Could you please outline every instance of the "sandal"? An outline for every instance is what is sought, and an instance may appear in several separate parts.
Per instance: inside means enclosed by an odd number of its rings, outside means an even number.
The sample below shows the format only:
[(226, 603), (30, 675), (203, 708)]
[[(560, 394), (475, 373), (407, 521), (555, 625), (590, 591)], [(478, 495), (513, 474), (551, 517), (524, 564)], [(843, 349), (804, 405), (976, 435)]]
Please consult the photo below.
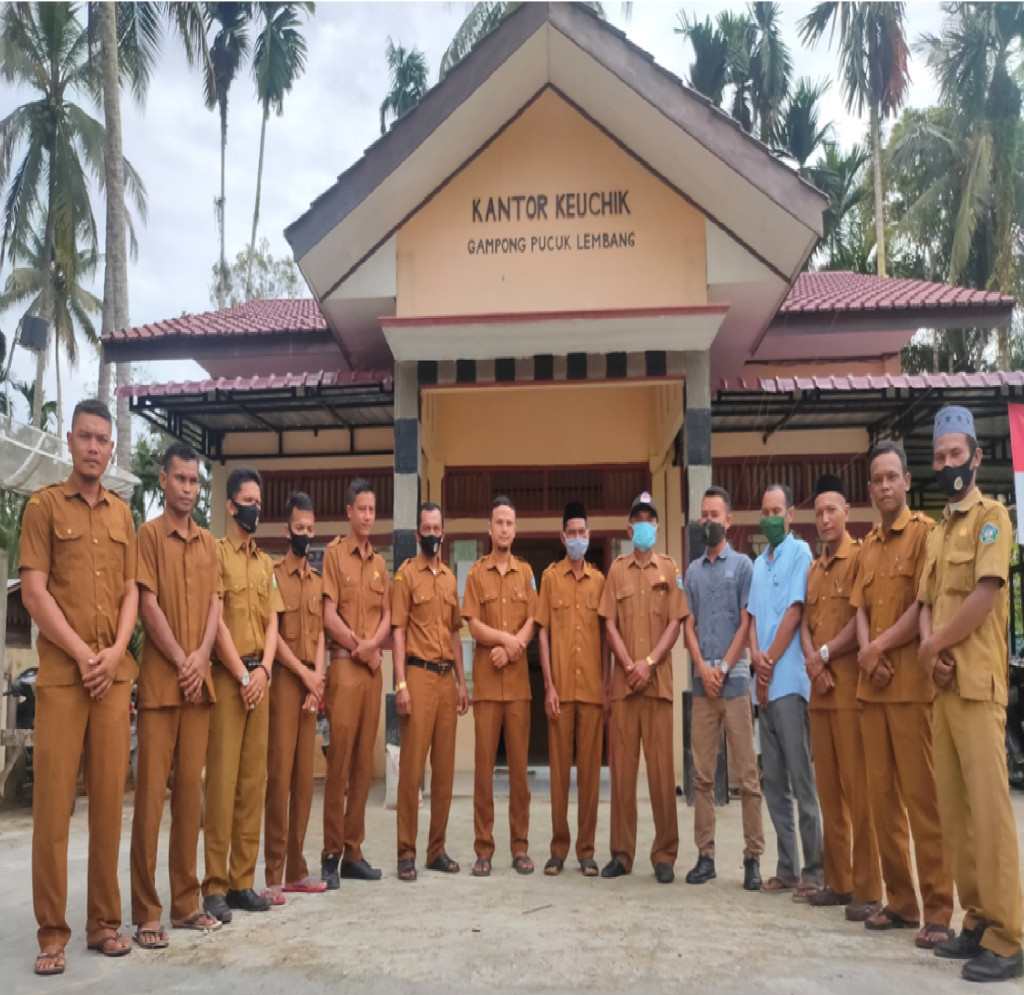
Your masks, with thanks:
[(426, 866), (429, 870), (452, 874), (460, 872), (460, 865), (454, 860), (449, 857), (446, 853), (442, 852), (431, 862)]
[(798, 886), (799, 882), (795, 881), (786, 881), (776, 876), (772, 876), (762, 884), (760, 891), (767, 893), (780, 893), (790, 891)]
[(399, 880), (407, 882), (416, 881), (418, 876), (415, 866), (415, 862), (413, 858), (406, 858), (398, 861), (397, 869)]
[(134, 940), (141, 948), (149, 950), (163, 949), (169, 946), (169, 937), (162, 925), (158, 924), (156, 928), (146, 928), (140, 925), (134, 933)]
[(884, 906), (881, 911), (865, 920), (865, 929), (876, 931), (886, 931), (896, 929), (918, 929), (920, 925), (919, 921), (907, 919)]
[(325, 881), (309, 876), (307, 876), (295, 882), (289, 883), (284, 885), (282, 891), (288, 893), (305, 893), (314, 894), (321, 893), (327, 890), (328, 886)]
[(512, 866), (519, 874), (524, 875), (532, 874), (535, 868), (531, 858), (526, 854), (519, 854), (514, 857), (512, 861)]
[(172, 928), (193, 930), (203, 932), (219, 930), (222, 924), (219, 919), (201, 909), (197, 909), (184, 919), (171, 922)]
[(918, 948), (927, 949), (932, 949), (942, 941), (954, 939), (956, 934), (952, 929), (937, 924), (925, 923), (919, 932), (915, 940), (915, 944)]
[(564, 860), (556, 856), (551, 856), (544, 865), (544, 874), (550, 876), (556, 876), (562, 872), (564, 865)]
[(131, 952), (131, 941), (124, 937), (118, 932), (113, 932), (102, 936), (94, 941), (87, 941), (87, 949), (102, 954), (107, 957), (122, 957)]
[(815, 895), (822, 890), (821, 886), (811, 883), (799, 883), (793, 890), (792, 901), (799, 903), (808, 903), (813, 895)]
[(491, 859), (481, 857), (476, 860), (472, 869), (472, 875), (476, 877), (489, 877), (491, 872)]
[(58, 950), (48, 951), (41, 951), (37, 956), (35, 962), (34, 973), (39, 976), (54, 976), (63, 974), (66, 966), (65, 955), (63, 948)]
[(259, 893), (261, 897), (270, 902), (271, 906), (282, 906), (286, 904), (286, 899), (283, 893), (283, 888), (280, 886), (272, 886)]
[(595, 877), (599, 875), (599, 868), (597, 862), (591, 857), (580, 859), (580, 869), (583, 875), (589, 877)]

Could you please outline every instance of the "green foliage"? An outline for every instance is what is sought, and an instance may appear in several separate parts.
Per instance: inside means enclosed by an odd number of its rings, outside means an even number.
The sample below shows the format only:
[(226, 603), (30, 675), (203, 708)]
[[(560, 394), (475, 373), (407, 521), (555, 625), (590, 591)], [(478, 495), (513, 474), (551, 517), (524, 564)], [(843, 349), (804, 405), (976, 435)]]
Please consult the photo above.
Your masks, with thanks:
[[(164, 451), (173, 440), (161, 432), (151, 431), (135, 440), (132, 456), (132, 472), (140, 481), (133, 491), (129, 504), (137, 528), (141, 523), (155, 516), (165, 506), (164, 496), (159, 484), (159, 479)], [(209, 527), (210, 518), (212, 477), (205, 459), (199, 458), (199, 495), (192, 516), (196, 523), (205, 528)]]
[(428, 77), (429, 70), (425, 55), (417, 47), (407, 50), (401, 44), (395, 46), (390, 36), (387, 40), (385, 53), (389, 71), (389, 92), (380, 105), (380, 123), (381, 135), (386, 132), (389, 119), (393, 122), (399, 119), (417, 105), (429, 88)]
[[(227, 269), (226, 294), (223, 306), (234, 307), (248, 300), (275, 299), (293, 299), (308, 296), (306, 285), (292, 257), (288, 256), (277, 258), (270, 252), (269, 240), (261, 238), (252, 258), (252, 267), (248, 294), (246, 290), (250, 255), (246, 248), (236, 254), (234, 263)], [(221, 274), (219, 264), (215, 263), (212, 268), (212, 281), (210, 287), (210, 301), (216, 306), (221, 306), (218, 298)]]
[(28, 496), (0, 488), (0, 547), (7, 551), (8, 563), (8, 578), (18, 577), (20, 528), (23, 512)]
[(772, 136), (772, 144), (777, 153), (795, 162), (801, 175), (807, 177), (810, 171), (806, 167), (807, 160), (831, 137), (833, 127), (831, 123), (820, 123), (820, 100), (829, 87), (828, 81), (816, 83), (803, 76), (798, 82), (796, 90), (786, 98)]

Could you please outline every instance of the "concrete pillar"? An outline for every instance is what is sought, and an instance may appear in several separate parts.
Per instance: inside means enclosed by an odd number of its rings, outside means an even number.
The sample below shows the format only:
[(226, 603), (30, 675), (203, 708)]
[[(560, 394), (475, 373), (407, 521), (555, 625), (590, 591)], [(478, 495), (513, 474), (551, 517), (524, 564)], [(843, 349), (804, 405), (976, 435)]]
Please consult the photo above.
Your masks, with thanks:
[(393, 563), (396, 570), (406, 558), (416, 555), (417, 545), (414, 532), (419, 501), (420, 450), (419, 388), (417, 362), (398, 362), (395, 369), (394, 410), (394, 468)]
[[(706, 489), (712, 484), (710, 355), (708, 351), (686, 353), (684, 358), (685, 380), (684, 458), (686, 472), (686, 523), (696, 522), (699, 518), (701, 499)], [(687, 533), (687, 562), (693, 558), (695, 544), (688, 526)]]

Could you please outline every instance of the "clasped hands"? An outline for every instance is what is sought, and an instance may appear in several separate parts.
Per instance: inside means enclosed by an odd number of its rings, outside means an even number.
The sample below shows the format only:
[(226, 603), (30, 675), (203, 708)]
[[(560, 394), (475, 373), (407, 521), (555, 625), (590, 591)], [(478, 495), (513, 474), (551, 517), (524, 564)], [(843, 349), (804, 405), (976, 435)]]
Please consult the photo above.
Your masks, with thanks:
[(805, 669), (816, 694), (824, 696), (830, 694), (835, 689), (835, 678), (831, 670), (823, 660), (820, 649), (805, 659)]
[(938, 649), (933, 636), (920, 642), (918, 654), (918, 662), (927, 675), (940, 690), (947, 690), (952, 684), (954, 679), (956, 663), (951, 654), (945, 649)]
[(500, 642), (491, 647), (490, 656), (492, 664), (496, 669), (500, 669), (519, 659), (525, 649), (525, 644), (515, 635), (502, 632)]

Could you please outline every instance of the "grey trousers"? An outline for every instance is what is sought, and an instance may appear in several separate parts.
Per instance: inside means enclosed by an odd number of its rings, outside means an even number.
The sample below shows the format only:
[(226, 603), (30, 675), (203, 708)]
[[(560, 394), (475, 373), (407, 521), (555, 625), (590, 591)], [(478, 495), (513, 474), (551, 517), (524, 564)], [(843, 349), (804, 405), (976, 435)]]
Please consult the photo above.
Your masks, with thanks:
[[(776, 875), (786, 881), (801, 880), (807, 883), (823, 884), (822, 854), (823, 850), (822, 824), (811, 755), (807, 703), (799, 694), (780, 697), (760, 710), (760, 738), (763, 773), (763, 793), (777, 837), (778, 858)], [(794, 795), (798, 809), (800, 834), (804, 863), (800, 872), (793, 812)]]

